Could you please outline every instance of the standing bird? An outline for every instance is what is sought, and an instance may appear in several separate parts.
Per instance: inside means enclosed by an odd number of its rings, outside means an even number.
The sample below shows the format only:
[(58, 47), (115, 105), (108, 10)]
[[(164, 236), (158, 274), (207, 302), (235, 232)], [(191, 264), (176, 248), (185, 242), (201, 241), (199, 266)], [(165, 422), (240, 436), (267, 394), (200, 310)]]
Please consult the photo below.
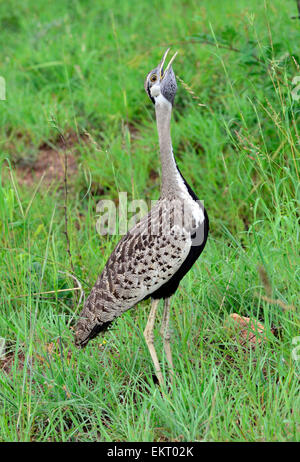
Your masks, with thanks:
[(164, 71), (164, 66), (169, 49), (165, 53), (159, 65), (148, 74), (145, 81), (145, 89), (155, 108), (160, 150), (162, 177), (160, 198), (148, 214), (139, 222), (121, 239), (112, 253), (86, 301), (75, 329), (75, 345), (82, 348), (98, 334), (106, 330), (115, 318), (148, 297), (152, 298), (150, 313), (144, 333), (145, 339), (151, 355), (160, 385), (165, 385), (154, 344), (153, 330), (159, 299), (165, 299), (161, 331), (166, 356), (173, 375), (173, 366), (170, 342), (169, 320), (171, 296), (175, 293), (181, 280), (203, 251), (208, 236), (209, 222), (205, 209), (182, 175), (174, 159), (170, 131), (170, 123), (173, 105), (177, 87), (175, 75), (171, 65), (177, 53), (173, 57)]

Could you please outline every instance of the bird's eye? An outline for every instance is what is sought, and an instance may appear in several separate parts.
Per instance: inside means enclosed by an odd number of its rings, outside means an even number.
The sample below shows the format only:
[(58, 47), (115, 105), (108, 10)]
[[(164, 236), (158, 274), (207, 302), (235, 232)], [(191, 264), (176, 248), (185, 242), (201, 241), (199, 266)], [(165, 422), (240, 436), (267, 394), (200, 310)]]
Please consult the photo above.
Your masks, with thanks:
[(150, 78), (150, 80), (153, 84), (157, 79), (157, 78), (156, 74), (153, 74)]

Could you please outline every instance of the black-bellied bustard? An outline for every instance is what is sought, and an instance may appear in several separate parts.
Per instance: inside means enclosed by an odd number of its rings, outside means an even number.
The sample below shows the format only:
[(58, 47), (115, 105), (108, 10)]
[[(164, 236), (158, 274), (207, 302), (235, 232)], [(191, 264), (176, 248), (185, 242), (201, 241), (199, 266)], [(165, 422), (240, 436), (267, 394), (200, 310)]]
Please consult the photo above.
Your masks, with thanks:
[(167, 50), (158, 66), (148, 74), (145, 83), (145, 89), (155, 106), (156, 117), (159, 140), (162, 177), (160, 198), (148, 214), (121, 239), (112, 253), (86, 301), (76, 327), (75, 340), (77, 346), (83, 347), (100, 332), (106, 330), (113, 320), (142, 300), (151, 297), (152, 301), (148, 320), (144, 334), (155, 368), (160, 385), (164, 384), (163, 378), (153, 340), (153, 328), (159, 300), (164, 298), (164, 309), (161, 330), (166, 356), (173, 375), (173, 365), (170, 344), (169, 318), (170, 312), (170, 299), (178, 287), (179, 283), (203, 251), (208, 235), (209, 223), (206, 211), (180, 172), (174, 158), (170, 132), (170, 122), (174, 100), (177, 88), (176, 79), (171, 65), (176, 55), (173, 56), (164, 71), (164, 65), (169, 50)]

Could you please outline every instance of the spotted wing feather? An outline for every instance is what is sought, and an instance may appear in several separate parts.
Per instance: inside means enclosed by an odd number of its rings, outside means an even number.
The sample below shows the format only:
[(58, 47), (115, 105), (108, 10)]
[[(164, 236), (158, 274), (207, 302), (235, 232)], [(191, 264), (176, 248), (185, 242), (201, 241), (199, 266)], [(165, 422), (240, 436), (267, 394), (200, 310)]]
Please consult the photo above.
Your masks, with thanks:
[(191, 247), (191, 231), (188, 226), (184, 228), (176, 224), (176, 218), (180, 213), (181, 207), (170, 208), (167, 200), (157, 201), (156, 205), (149, 213), (122, 238), (112, 253), (96, 282), (85, 304), (76, 327), (75, 341), (77, 346), (83, 346), (92, 338), (107, 327), (114, 319), (154, 292), (171, 279), (187, 257)]

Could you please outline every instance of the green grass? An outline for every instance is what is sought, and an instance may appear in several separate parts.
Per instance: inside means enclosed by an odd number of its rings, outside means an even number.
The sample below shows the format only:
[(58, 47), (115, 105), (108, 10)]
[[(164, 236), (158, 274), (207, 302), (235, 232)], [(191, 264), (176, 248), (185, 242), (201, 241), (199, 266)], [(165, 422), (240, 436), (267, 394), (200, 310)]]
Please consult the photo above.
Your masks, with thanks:
[[(178, 441), (189, 440), (222, 441), (299, 441), (299, 361), (293, 355), (293, 338), (299, 336), (299, 276), (297, 196), (299, 192), (299, 101), (292, 100), (292, 77), (300, 75), (299, 22), (289, 19), (297, 13), (295, 1), (225, 1), (103, 2), (84, 1), (45, 3), (29, 1), (2, 3), (0, 15), (0, 75), (6, 79), (7, 99), (0, 102), (0, 158), (2, 170), (0, 188), (0, 266), (1, 288), (0, 337), (6, 338), (6, 354), (0, 362), (0, 441)], [(172, 303), (173, 352), (176, 375), (171, 391), (163, 397), (152, 379), (153, 366), (143, 336), (150, 305), (145, 302), (122, 316), (106, 336), (95, 340), (82, 352), (74, 348), (72, 327), (81, 308), (75, 291), (61, 291), (75, 286), (65, 235), (63, 184), (23, 185), (18, 173), (25, 166), (34, 166), (42, 149), (58, 146), (58, 130), (72, 135), (72, 149), (79, 171), (69, 177), (68, 230), (74, 273), (87, 295), (119, 237), (104, 238), (96, 234), (96, 202), (101, 198), (117, 199), (119, 191), (127, 191), (130, 198), (157, 199), (159, 192), (159, 164), (154, 110), (143, 89), (144, 76), (155, 66), (170, 43), (173, 51), (181, 49), (174, 65), (175, 72), (199, 99), (179, 83), (172, 128), (174, 151), (181, 170), (205, 204), (212, 224), (208, 243), (199, 261), (184, 279)], [(268, 339), (255, 349), (244, 349), (223, 324), (231, 312), (262, 321)], [(259, 268), (263, 268), (271, 287), (260, 279)], [(157, 324), (156, 346), (161, 353), (162, 347)], [(159, 359), (167, 367), (163, 353)]]

